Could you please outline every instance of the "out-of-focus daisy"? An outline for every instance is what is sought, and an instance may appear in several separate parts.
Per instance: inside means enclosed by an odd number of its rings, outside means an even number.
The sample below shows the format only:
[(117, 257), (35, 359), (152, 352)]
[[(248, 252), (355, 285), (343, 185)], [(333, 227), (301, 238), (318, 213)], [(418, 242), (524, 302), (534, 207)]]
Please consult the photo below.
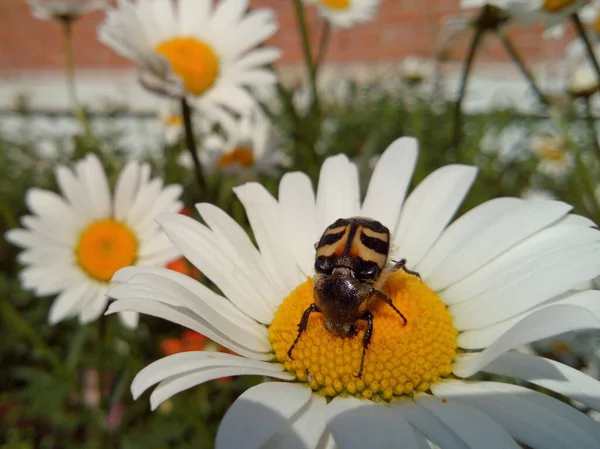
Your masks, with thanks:
[(558, 135), (545, 135), (541, 136), (533, 136), (530, 140), (530, 147), (532, 151), (539, 159), (539, 163), (537, 169), (541, 173), (554, 178), (559, 178), (569, 174), (574, 167), (575, 160), (574, 156), (566, 147), (564, 139)]
[(377, 11), (377, 9), (381, 1), (379, 0), (303, 0), (307, 4), (316, 4), (320, 15), (334, 26), (341, 28), (348, 28), (360, 23), (367, 22), (373, 19)]
[(408, 85), (416, 85), (420, 84), (431, 76), (432, 70), (431, 64), (426, 59), (412, 56), (410, 57), (406, 57), (402, 62), (400, 68), (400, 76)]
[(180, 112), (176, 112), (170, 109), (161, 112), (160, 116), (160, 120), (162, 128), (164, 141), (167, 145), (172, 146), (178, 143), (182, 138), (184, 131), (183, 117)]
[(276, 32), (277, 28), (271, 9), (263, 9), (246, 13), (250, 0), (223, 0), (214, 5), (212, 0), (164, 0), (142, 1), (124, 0), (119, 2), (118, 7), (108, 11), (106, 19), (99, 29), (99, 39), (120, 54), (136, 63), (140, 72), (140, 80), (145, 87), (156, 92), (179, 98), (187, 97), (203, 114), (214, 115), (223, 114), (223, 108), (242, 114), (253, 107), (256, 101), (246, 88), (252, 89), (272, 85), (276, 80), (274, 73), (266, 66), (280, 57), (280, 50), (269, 47), (255, 48)]
[(530, 158), (530, 154), (527, 150), (528, 138), (528, 128), (523, 124), (515, 123), (511, 123), (503, 127), (491, 126), (487, 129), (480, 143), (482, 153), (492, 156), (496, 159), (496, 162), (502, 165), (526, 160)]
[(555, 196), (549, 191), (537, 188), (529, 188), (522, 192), (521, 197), (526, 200), (531, 201), (545, 201), (554, 200)]
[[(32, 214), (22, 217), (23, 229), (9, 230), (6, 236), (9, 241), (25, 249), (19, 256), (19, 261), (27, 267), (19, 275), (24, 288), (33, 289), (39, 296), (58, 294), (50, 309), (49, 320), (51, 324), (78, 315), (81, 323), (88, 323), (98, 318), (105, 311), (107, 302), (106, 292), (113, 274), (121, 268), (132, 265), (164, 265), (180, 254), (155, 222), (155, 217), (162, 213), (175, 213), (183, 206), (178, 200), (182, 188), (178, 185), (163, 186), (161, 178), (150, 179), (150, 165), (131, 162), (126, 165), (120, 175), (112, 198), (106, 175), (97, 156), (89, 155), (76, 164), (74, 170), (62, 165), (56, 169), (56, 177), (62, 196), (50, 191), (32, 188), (26, 193), (26, 202)], [(138, 319), (137, 314), (120, 314), (123, 324), (134, 328)]]
[(86, 13), (94, 10), (103, 9), (108, 6), (107, 0), (27, 0), (31, 10), (32, 15), (38, 19), (43, 20), (55, 18), (56, 19), (70, 21)]
[(224, 138), (221, 134), (213, 133), (205, 136), (201, 156), (205, 167), (212, 172), (235, 173), (245, 172), (268, 173), (274, 173), (278, 168), (287, 163), (287, 158), (280, 150), (274, 138), (271, 122), (264, 114), (255, 110), (253, 113), (243, 116), (235, 126), (224, 130), (228, 137)]
[[(589, 219), (569, 214), (571, 206), (557, 201), (530, 202), (515, 198), (500, 198), (482, 204), (449, 225), (476, 176), (476, 168), (454, 164), (434, 171), (405, 198), (418, 155), (415, 139), (398, 139), (383, 153), (372, 176), (365, 198), (361, 203), (357, 168), (343, 155), (328, 158), (322, 166), (316, 197), (309, 176), (296, 171), (282, 177), (277, 200), (259, 183), (249, 183), (234, 189), (246, 210), (258, 248), (235, 220), (211, 204), (196, 205), (206, 225), (177, 214), (160, 216), (159, 222), (172, 241), (221, 291), (220, 295), (186, 276), (160, 268), (132, 267), (119, 271), (109, 295), (116, 299), (107, 312), (135, 311), (161, 317), (202, 333), (240, 356), (201, 351), (178, 354), (158, 360), (139, 372), (131, 386), (135, 398), (157, 383), (150, 397), (152, 408), (185, 389), (222, 376), (261, 375), (280, 380), (261, 384), (241, 394), (223, 419), (216, 440), (216, 448), (302, 447), (385, 448), (401, 444), (407, 448), (429, 447), (426, 439), (442, 447), (518, 448), (516, 441), (533, 448), (562, 447), (595, 448), (600, 437), (600, 426), (560, 400), (514, 383), (463, 380), (481, 371), (523, 380), (600, 409), (600, 383), (569, 367), (546, 359), (510, 352), (513, 348), (570, 330), (600, 327), (600, 291), (573, 292), (571, 287), (600, 274), (600, 234)], [(314, 298), (315, 241), (338, 217), (373, 217), (392, 231), (390, 259), (406, 258), (410, 269), (418, 271), (422, 279), (399, 270), (389, 278), (384, 290), (407, 319), (405, 324), (388, 304), (376, 302), (369, 306), (375, 324), (361, 379), (357, 377), (366, 323), (357, 322), (358, 334), (352, 338), (340, 338), (326, 330), (322, 314), (312, 313), (290, 359), (287, 353), (298, 332), (298, 323)]]
[(595, 94), (600, 88), (600, 83), (598, 79), (598, 76), (594, 68), (589, 64), (584, 64), (575, 68), (570, 75), (568, 90), (571, 95), (575, 97), (585, 97), (587, 98)]

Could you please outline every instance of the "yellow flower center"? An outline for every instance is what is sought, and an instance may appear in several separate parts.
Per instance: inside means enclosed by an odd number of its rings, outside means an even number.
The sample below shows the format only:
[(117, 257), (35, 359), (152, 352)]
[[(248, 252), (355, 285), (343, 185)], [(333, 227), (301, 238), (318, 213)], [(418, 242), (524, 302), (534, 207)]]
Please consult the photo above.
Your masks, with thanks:
[(550, 12), (558, 12), (567, 7), (572, 5), (579, 0), (545, 0), (543, 7), (546, 10)]
[(225, 153), (218, 159), (217, 164), (217, 168), (226, 168), (231, 167), (235, 165), (242, 167), (249, 167), (254, 165), (254, 156), (251, 148), (245, 147), (237, 147), (230, 151)]
[(329, 8), (334, 9), (342, 10), (347, 9), (350, 5), (351, 0), (320, 0), (321, 4)]
[(269, 329), (269, 337), (277, 358), (284, 364), (286, 370), (296, 375), (299, 380), (308, 383), (314, 391), (326, 396), (349, 395), (379, 401), (429, 390), (430, 385), (451, 374), (453, 361), (457, 351), (457, 330), (453, 327), (451, 316), (438, 296), (424, 283), (414, 276), (398, 271), (388, 279), (385, 290), (397, 308), (406, 316), (408, 323), (403, 327), (403, 321), (389, 305), (378, 300), (368, 306), (374, 317), (371, 343), (367, 349), (362, 377), (357, 377), (363, 349), (362, 340), (367, 322), (357, 321), (358, 334), (350, 338), (343, 338), (326, 331), (324, 317), (319, 313), (311, 314), (306, 331), (301, 336), (292, 354), (293, 360), (288, 357), (287, 352), (297, 335), (299, 322), (304, 311), (314, 301), (312, 277), (297, 287), (281, 304)]
[(134, 234), (124, 223), (111, 219), (106, 219), (91, 223), (81, 234), (76, 249), (76, 255), (79, 266), (91, 277), (99, 281), (108, 282), (117, 270), (133, 264), (137, 257), (138, 242)]
[(212, 48), (204, 42), (192, 37), (184, 37), (182, 38), (176, 38), (163, 42), (156, 47), (155, 51), (166, 58), (169, 62), (174, 73), (181, 78), (186, 89), (194, 95), (201, 95), (212, 86), (218, 75), (219, 71), (219, 60)]
[(173, 114), (166, 117), (165, 117), (164, 121), (163, 121), (166, 126), (173, 126), (182, 127), (183, 125), (183, 117), (177, 114)]

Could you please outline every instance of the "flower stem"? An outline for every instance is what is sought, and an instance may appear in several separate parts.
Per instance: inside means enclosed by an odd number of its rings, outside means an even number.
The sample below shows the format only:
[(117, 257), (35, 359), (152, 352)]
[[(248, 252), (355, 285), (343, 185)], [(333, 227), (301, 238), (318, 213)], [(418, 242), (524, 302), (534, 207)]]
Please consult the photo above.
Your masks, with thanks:
[(497, 34), (504, 47), (521, 72), (525, 77), (541, 103), (546, 106), (548, 106), (548, 101), (537, 85), (531, 72), (525, 64), (523, 60), (510, 40), (503, 30), (497, 29)]
[(182, 113), (184, 124), (184, 129), (186, 145), (191, 154), (195, 170), (198, 186), (202, 192), (206, 192), (206, 181), (204, 175), (203, 168), (198, 153), (193, 127), (192, 118), (192, 112), (187, 100), (184, 96), (181, 100)]
[(10, 323), (10, 327), (15, 330), (31, 343), (33, 347), (39, 351), (50, 363), (56, 372), (62, 372), (62, 363), (51, 348), (49, 347), (39, 335), (37, 331), (29, 324), (27, 320), (23, 318), (7, 297), (0, 300), (0, 311), (5, 323)]
[(467, 57), (464, 64), (461, 76), (461, 80), (458, 98), (455, 104), (454, 111), (454, 151), (457, 156), (459, 153), (459, 149), (462, 138), (462, 104), (466, 91), (467, 83), (472, 67), (476, 51), (482, 39), (484, 30), (478, 26), (474, 32), (470, 44)]
[(595, 124), (595, 120), (592, 109), (591, 101), (589, 96), (584, 96), (584, 100), (586, 112), (586, 121), (590, 134), (590, 138), (592, 141), (597, 156), (600, 161), (600, 144), (598, 141), (597, 133)]
[(67, 79), (67, 87), (74, 115), (75, 115), (80, 122), (83, 128), (85, 137), (88, 143), (88, 145), (93, 146), (96, 144), (96, 140), (93, 135), (89, 121), (78, 99), (76, 91), (76, 83), (74, 57), (72, 29), (73, 23), (73, 19), (69, 18), (65, 18), (60, 21), (63, 27), (66, 71)]
[(321, 37), (315, 63), (315, 70), (317, 74), (323, 62), (324, 61), (331, 35), (331, 26), (328, 20), (324, 20), (321, 35)]
[(318, 110), (319, 106), (317, 88), (317, 72), (315, 63), (313, 59), (309, 35), (304, 12), (304, 7), (301, 0), (294, 0), (297, 24), (300, 34), (304, 59), (308, 72), (309, 81), (314, 108)]
[(583, 25), (577, 13), (573, 13), (571, 16), (572, 21), (583, 43), (589, 58), (594, 68), (599, 79), (600, 79), (600, 65), (597, 58), (593, 47), (590, 41)]

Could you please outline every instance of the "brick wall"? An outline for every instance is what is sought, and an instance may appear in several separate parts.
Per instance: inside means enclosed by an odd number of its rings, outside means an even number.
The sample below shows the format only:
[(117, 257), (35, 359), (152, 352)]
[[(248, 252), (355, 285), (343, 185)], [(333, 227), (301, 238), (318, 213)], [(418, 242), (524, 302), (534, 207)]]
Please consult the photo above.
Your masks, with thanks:
[[(445, 16), (457, 12), (459, 0), (383, 0), (377, 21), (348, 30), (334, 33), (328, 53), (328, 61), (339, 63), (359, 62), (380, 63), (397, 61), (407, 55), (429, 56), (434, 52), (440, 20)], [(0, 73), (11, 75), (27, 71), (60, 69), (62, 65), (62, 41), (58, 24), (52, 21), (39, 21), (30, 16), (25, 0), (0, 0)], [(79, 68), (100, 69), (114, 69), (131, 67), (128, 63), (96, 40), (96, 27), (103, 17), (103, 12), (96, 12), (80, 19), (75, 26), (75, 42), (76, 62)], [(252, 0), (252, 7), (266, 6), (276, 9), (281, 31), (272, 39), (272, 44), (284, 49), (285, 55), (279, 64), (288, 65), (296, 64), (301, 61), (301, 50), (297, 33), (292, 0)], [(542, 39), (540, 27), (526, 29), (512, 28), (511, 33), (519, 50), (531, 60), (558, 59), (562, 57), (564, 43)], [(495, 38), (488, 38), (479, 60), (506, 60), (506, 54)], [(306, 13), (314, 38), (317, 39), (321, 24), (312, 6)], [(451, 55), (456, 60), (464, 55), (467, 39), (465, 35), (458, 43)]]

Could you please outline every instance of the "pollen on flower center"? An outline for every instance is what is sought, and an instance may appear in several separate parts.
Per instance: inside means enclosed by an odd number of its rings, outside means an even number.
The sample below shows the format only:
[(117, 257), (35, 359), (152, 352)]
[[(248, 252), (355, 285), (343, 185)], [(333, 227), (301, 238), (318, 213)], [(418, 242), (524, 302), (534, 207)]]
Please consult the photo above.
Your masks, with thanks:
[(169, 62), (174, 73), (181, 78), (186, 89), (194, 95), (200, 95), (213, 85), (219, 73), (219, 60), (212, 48), (204, 42), (192, 37), (183, 37), (168, 40), (161, 43), (155, 48), (155, 51), (166, 58)]
[(358, 321), (358, 334), (351, 338), (343, 338), (326, 331), (323, 315), (316, 313), (311, 314), (307, 329), (302, 335), (293, 352), (293, 360), (288, 357), (287, 353), (298, 332), (298, 324), (304, 311), (313, 301), (313, 282), (312, 278), (297, 287), (281, 304), (269, 329), (269, 337), (277, 358), (284, 364), (286, 370), (296, 375), (299, 380), (308, 383), (313, 390), (326, 396), (349, 395), (380, 401), (428, 390), (430, 385), (451, 374), (451, 366), (457, 351), (457, 330), (453, 327), (451, 316), (438, 296), (424, 283), (414, 276), (398, 271), (387, 282), (386, 291), (396, 306), (406, 316), (408, 323), (403, 328), (403, 321), (390, 306), (380, 301), (373, 302), (369, 308), (374, 316), (373, 334), (370, 345), (367, 350), (362, 378), (357, 378), (362, 352), (362, 339), (366, 326), (366, 322)]
[(320, 0), (321, 4), (322, 4), (327, 7), (333, 9), (338, 9), (340, 10), (347, 9), (350, 5), (351, 0)]
[(251, 148), (241, 146), (234, 149), (225, 153), (218, 159), (217, 163), (217, 167), (222, 168), (226, 168), (231, 167), (235, 165), (239, 165), (241, 167), (251, 167), (254, 163), (254, 156)]
[(137, 257), (138, 242), (132, 231), (124, 223), (111, 219), (107, 219), (94, 222), (87, 227), (80, 235), (76, 250), (76, 258), (79, 265), (89, 276), (99, 281), (108, 282), (117, 270), (133, 264)]
[(543, 7), (546, 10), (550, 12), (557, 12), (567, 7), (572, 5), (578, 1), (576, 0), (545, 0)]

